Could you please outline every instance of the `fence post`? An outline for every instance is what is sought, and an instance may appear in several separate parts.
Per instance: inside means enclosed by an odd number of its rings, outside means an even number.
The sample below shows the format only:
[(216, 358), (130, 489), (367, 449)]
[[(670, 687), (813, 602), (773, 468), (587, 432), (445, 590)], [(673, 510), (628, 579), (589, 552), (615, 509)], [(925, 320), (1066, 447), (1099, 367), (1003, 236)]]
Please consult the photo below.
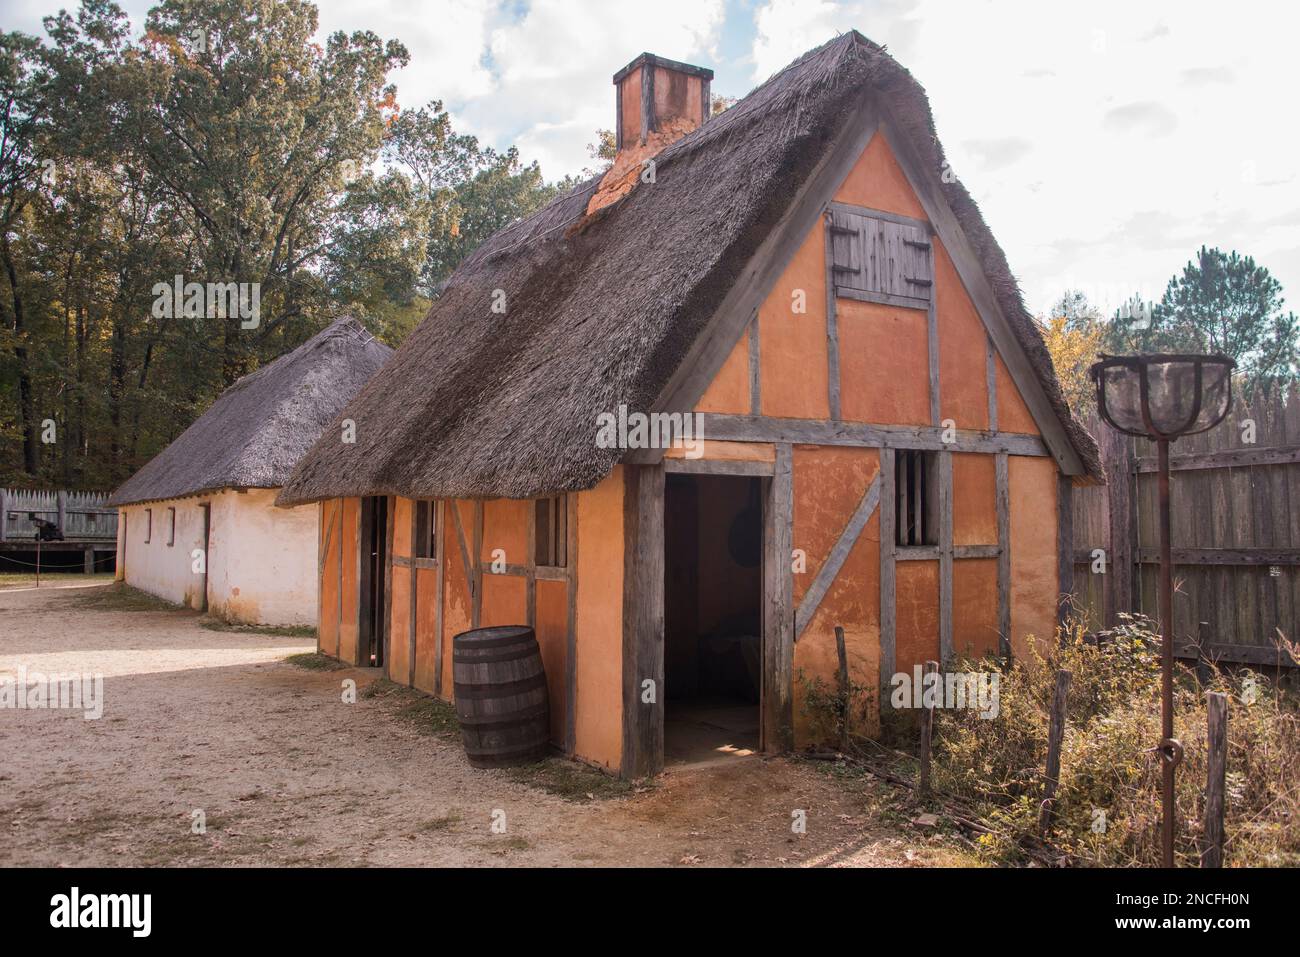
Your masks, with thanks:
[(1112, 628), (1119, 624), (1118, 614), (1134, 612), (1132, 587), (1135, 557), (1133, 547), (1135, 533), (1134, 510), (1136, 477), (1133, 468), (1132, 439), (1113, 429), (1103, 429), (1103, 468), (1107, 484), (1109, 545), (1108, 563), (1109, 581), (1105, 593), (1106, 603), (1106, 627)]
[(57, 521), (58, 530), (61, 535), (66, 535), (66, 524), (68, 500), (68, 493), (64, 490), (59, 490), (56, 495)]
[(1228, 703), (1226, 694), (1210, 691), (1207, 695), (1208, 713), (1208, 762), (1204, 830), (1205, 845), (1201, 863), (1203, 868), (1220, 868), (1223, 864), (1225, 796), (1225, 785), (1227, 754), (1227, 725)]
[(1043, 798), (1040, 808), (1039, 829), (1045, 836), (1049, 829), (1054, 801), (1058, 786), (1060, 773), (1060, 759), (1064, 733), (1068, 689), (1072, 675), (1068, 670), (1057, 670), (1055, 688), (1051, 706)]
[(844, 754), (848, 754), (850, 739), (850, 724), (851, 688), (848, 669), (844, 629), (840, 626), (835, 626), (835, 633), (838, 662), (838, 688), (842, 711), (841, 715), (839, 749)]
[(939, 667), (938, 662), (929, 660), (924, 663), (922, 687), (921, 741), (919, 791), (922, 796), (929, 796), (931, 786), (931, 750), (934, 714), (934, 692), (929, 693), (927, 704), (927, 686), (932, 683), (926, 680), (930, 675), (937, 675)]

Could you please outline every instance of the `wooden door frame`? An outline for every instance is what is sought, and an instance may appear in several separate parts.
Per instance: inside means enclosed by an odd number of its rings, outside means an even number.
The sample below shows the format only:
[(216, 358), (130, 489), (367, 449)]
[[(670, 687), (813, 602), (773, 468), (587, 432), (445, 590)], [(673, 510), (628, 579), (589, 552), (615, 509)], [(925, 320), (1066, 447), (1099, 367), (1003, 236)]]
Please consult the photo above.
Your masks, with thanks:
[[(624, 465), (624, 554), (622, 667), (623, 695), (622, 777), (636, 778), (659, 773), (664, 767), (665, 564), (664, 517), (666, 472), (760, 478), (763, 502), (762, 683), (760, 698), (760, 747), (772, 753), (793, 748), (793, 665), (794, 623), (791, 568), (793, 499), (791, 443), (777, 443), (773, 462), (665, 459), (656, 464)], [(643, 681), (652, 680), (656, 696), (654, 705), (642, 704)]]

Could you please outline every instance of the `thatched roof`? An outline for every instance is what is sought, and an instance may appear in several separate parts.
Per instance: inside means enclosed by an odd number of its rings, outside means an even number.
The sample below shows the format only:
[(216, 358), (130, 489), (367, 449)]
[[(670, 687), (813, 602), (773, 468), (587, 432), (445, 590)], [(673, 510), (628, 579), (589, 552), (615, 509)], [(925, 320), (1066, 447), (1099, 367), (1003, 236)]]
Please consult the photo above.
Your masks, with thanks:
[[(852, 31), (805, 55), (734, 105), (658, 154), (655, 185), (639, 187), (588, 221), (583, 214), (600, 178), (584, 183), (532, 216), (495, 234), (458, 268), (422, 323), (345, 411), (358, 424), (358, 441), (350, 447), (323, 440), (305, 456), (279, 497), (281, 505), (332, 497), (379, 494), (427, 497), (528, 497), (594, 487), (625, 453), (595, 446), (596, 415), (618, 409), (649, 410), (722, 299), (870, 88), (929, 168), (943, 168), (927, 98), (918, 83), (880, 47)], [(1007, 262), (966, 190), (957, 182), (941, 185), (1088, 471), (1100, 474), (1095, 443), (1070, 416), (1040, 334), (1027, 311)], [(494, 289), (506, 295), (506, 314), (493, 313)]]
[(273, 488), (283, 486), (297, 463), (341, 410), (392, 355), (394, 350), (374, 339), (356, 319), (342, 317), (298, 348), (235, 382), (184, 432), (115, 491), (107, 504), (116, 506), (195, 495), (220, 489)]

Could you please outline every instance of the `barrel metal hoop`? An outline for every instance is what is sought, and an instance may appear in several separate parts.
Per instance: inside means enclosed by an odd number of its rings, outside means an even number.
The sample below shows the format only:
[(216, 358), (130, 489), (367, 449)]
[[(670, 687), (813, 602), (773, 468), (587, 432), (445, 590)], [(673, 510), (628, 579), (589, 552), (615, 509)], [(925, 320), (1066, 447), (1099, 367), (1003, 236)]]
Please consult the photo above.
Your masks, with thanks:
[(456, 697), (471, 700), (503, 697), (547, 687), (546, 677), (543, 671), (528, 678), (515, 681), (493, 684), (469, 684), (458, 681), (454, 681), (454, 692)]

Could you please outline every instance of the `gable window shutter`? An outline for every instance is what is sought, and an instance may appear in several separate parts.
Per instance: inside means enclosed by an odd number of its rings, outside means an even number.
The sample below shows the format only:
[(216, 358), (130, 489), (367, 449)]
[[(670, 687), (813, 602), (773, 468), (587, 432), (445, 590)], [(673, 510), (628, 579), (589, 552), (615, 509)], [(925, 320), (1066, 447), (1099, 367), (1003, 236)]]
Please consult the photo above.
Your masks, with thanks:
[(930, 236), (923, 227), (876, 218), (833, 207), (828, 224), (828, 239), (831, 245), (832, 272), (837, 295), (881, 301), (885, 298), (900, 300), (900, 304), (926, 308), (931, 298), (933, 283), (933, 253)]

